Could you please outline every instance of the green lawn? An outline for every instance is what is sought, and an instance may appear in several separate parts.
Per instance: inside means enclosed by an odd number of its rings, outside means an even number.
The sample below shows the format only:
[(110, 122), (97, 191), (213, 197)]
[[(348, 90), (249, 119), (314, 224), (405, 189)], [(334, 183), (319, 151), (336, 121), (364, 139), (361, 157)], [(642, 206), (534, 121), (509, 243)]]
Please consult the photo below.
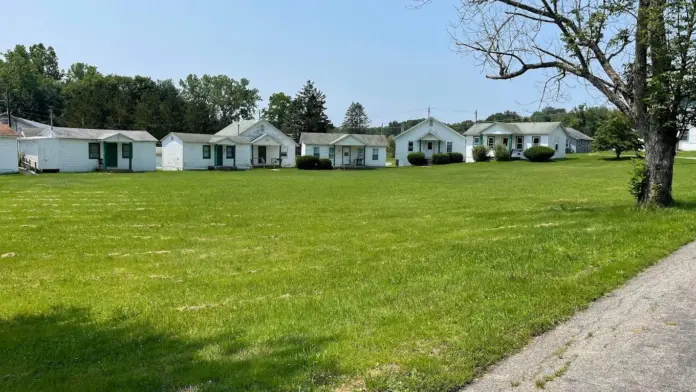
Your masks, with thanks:
[(0, 177), (1, 238), (0, 247), (0, 390), (154, 390), (159, 391), (260, 390), (449, 390), (467, 382), (493, 362), (522, 347), (533, 336), (553, 326), (696, 236), (696, 161), (678, 160), (675, 170), (675, 195), (681, 206), (665, 211), (637, 211), (627, 191), (630, 162), (579, 154), (563, 162), (535, 164), (525, 162), (461, 164), (440, 167), (324, 172), (254, 170), (247, 172), (196, 172), (133, 174), (72, 174)]

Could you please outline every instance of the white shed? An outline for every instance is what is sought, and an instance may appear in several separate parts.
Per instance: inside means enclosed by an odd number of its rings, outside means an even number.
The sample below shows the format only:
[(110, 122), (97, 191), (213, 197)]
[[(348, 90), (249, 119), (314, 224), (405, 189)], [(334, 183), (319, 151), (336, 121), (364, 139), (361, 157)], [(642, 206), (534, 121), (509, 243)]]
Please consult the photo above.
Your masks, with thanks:
[(262, 119), (258, 120), (244, 120), (230, 124), (215, 135), (218, 136), (238, 136), (247, 138), (250, 142), (252, 146), (251, 153), (251, 160), (252, 166), (279, 166), (288, 168), (295, 166), (295, 151), (298, 145), (293, 139), (286, 135), (266, 120)]
[(399, 166), (409, 166), (408, 155), (413, 152), (423, 152), (427, 159), (431, 159), (434, 154), (456, 152), (464, 154), (466, 146), (465, 137), (445, 124), (434, 118), (431, 117), (400, 134), (395, 137), (395, 157)]
[(696, 127), (690, 127), (682, 136), (681, 140), (679, 142), (678, 146), (678, 150), (683, 151), (696, 151)]
[(17, 135), (14, 130), (6, 125), (0, 125), (0, 174), (11, 173), (18, 173), (18, 152)]
[(330, 159), (334, 167), (386, 167), (388, 139), (382, 135), (345, 134), (337, 133), (302, 133), (300, 137), (301, 155), (311, 155), (316, 157)]
[(189, 170), (206, 170), (210, 168), (249, 168), (251, 164), (251, 143), (247, 138), (238, 136), (219, 136), (204, 134), (182, 133), (171, 133), (162, 139), (162, 168), (166, 171)]
[(513, 158), (525, 159), (523, 154), (524, 150), (534, 146), (546, 146), (556, 150), (552, 159), (565, 158), (566, 141), (568, 134), (564, 126), (559, 122), (541, 122), (507, 123), (498, 122), (488, 123), (481, 123), (475, 124), (464, 133), (467, 139), (466, 156), (466, 162), (473, 162), (473, 146), (483, 145), (493, 150), (497, 144), (508, 148)]

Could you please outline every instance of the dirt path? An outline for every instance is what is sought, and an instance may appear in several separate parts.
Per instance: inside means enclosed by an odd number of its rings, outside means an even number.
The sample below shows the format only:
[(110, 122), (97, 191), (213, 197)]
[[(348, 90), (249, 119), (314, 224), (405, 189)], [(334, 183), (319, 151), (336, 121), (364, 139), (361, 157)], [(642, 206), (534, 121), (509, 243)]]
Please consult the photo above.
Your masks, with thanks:
[(505, 360), (469, 386), (463, 392), (486, 391), (634, 391), (696, 391), (696, 241), (684, 247), (657, 265), (647, 270), (613, 293), (597, 301), (563, 325), (537, 338), (521, 352)]

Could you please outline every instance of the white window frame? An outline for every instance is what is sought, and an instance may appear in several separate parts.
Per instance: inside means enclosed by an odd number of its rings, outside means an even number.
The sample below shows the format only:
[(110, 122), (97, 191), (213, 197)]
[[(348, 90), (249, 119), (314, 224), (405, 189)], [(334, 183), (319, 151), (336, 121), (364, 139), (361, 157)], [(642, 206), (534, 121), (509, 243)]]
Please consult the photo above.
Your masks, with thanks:
[(451, 142), (447, 142), (446, 149), (447, 153), (452, 153), (453, 151), (453, 143)]
[(523, 150), (524, 148), (524, 137), (522, 136), (516, 136), (516, 149), (519, 150)]
[(413, 141), (409, 141), (408, 144), (408, 152), (413, 152), (414, 150), (414, 143)]
[(510, 146), (509, 145), (509, 137), (503, 137), (503, 145), (506, 147)]
[(495, 147), (495, 137), (493, 136), (488, 136), (487, 139), (487, 147), (491, 149)]
[(479, 145), (480, 138), (477, 136), (475, 137), (474, 138), (474, 145)]
[[(541, 136), (532, 136), (532, 146), (537, 146), (541, 145)], [(536, 138), (537, 142), (534, 141)]]
[(319, 158), (320, 156), (320, 147), (316, 146), (314, 146), (313, 149), (313, 156)]
[(372, 155), (372, 160), (375, 161), (379, 160), (379, 149), (377, 148), (373, 148)]
[(335, 146), (330, 146), (329, 149), (329, 159), (335, 159)]

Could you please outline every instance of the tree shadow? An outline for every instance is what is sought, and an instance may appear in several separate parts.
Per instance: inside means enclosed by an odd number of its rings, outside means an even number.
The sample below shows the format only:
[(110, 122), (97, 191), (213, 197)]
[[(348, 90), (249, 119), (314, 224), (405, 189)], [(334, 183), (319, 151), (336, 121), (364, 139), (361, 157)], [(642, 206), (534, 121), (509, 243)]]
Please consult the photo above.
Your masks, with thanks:
[(321, 353), (334, 338), (294, 336), (250, 344), (238, 333), (194, 340), (153, 332), (153, 326), (135, 323), (124, 318), (105, 321), (95, 321), (84, 308), (55, 308), (46, 314), (34, 315), (18, 315), (11, 319), (0, 319), (0, 346), (2, 350), (0, 365), (0, 390), (78, 390), (82, 391), (131, 390), (209, 391), (218, 390), (305, 390), (328, 383), (340, 374), (338, 364)]
[(618, 158), (614, 157), (602, 157), (601, 160), (606, 161), (618, 162), (623, 161), (629, 161), (635, 159), (641, 159), (634, 156), (623, 156)]

